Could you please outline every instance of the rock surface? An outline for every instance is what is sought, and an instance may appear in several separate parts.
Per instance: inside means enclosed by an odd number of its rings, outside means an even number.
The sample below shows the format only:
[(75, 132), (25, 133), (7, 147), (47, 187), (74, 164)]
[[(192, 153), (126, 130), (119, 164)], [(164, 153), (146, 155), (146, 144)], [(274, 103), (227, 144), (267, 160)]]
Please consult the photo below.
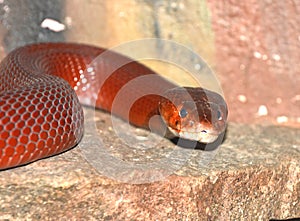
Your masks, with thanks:
[[(155, 136), (146, 138), (147, 132), (133, 128), (131, 138), (125, 142), (130, 145), (124, 144), (121, 135), (114, 134), (116, 127), (121, 134), (128, 134), (128, 128), (122, 123), (111, 124), (111, 119), (108, 114), (95, 112), (95, 118), (98, 136), (103, 138), (103, 146), (99, 146), (100, 151), (107, 150), (106, 154), (94, 155), (101, 163), (101, 167), (94, 167), (87, 161), (84, 151), (94, 145), (97, 138), (87, 130), (85, 138), (80, 146), (62, 154), (21, 167), (0, 172), (0, 219), (15, 220), (33, 219), (46, 220), (68, 220), (72, 219), (97, 220), (165, 220), (169, 217), (173, 220), (235, 220), (239, 219), (254, 220), (267, 220), (273, 218), (300, 217), (300, 130), (284, 127), (229, 124), (225, 142), (218, 148), (214, 150), (188, 149), (176, 146), (169, 141)], [(154, 147), (137, 144), (140, 140), (144, 143), (158, 141)], [(132, 146), (130, 139), (135, 140), (136, 145)], [(111, 162), (120, 162), (112, 165)], [(87, 113), (93, 117), (92, 112)], [(175, 157), (171, 155), (176, 152)]]

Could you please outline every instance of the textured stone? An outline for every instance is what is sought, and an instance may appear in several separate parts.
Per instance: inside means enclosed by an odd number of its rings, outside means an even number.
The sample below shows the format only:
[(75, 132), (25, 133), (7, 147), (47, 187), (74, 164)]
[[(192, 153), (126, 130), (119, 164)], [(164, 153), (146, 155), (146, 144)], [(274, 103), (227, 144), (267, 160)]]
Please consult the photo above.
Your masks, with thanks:
[[(300, 161), (300, 130), (290, 128), (274, 126), (251, 126), (235, 124), (229, 125), (225, 142), (218, 149), (207, 151), (181, 148), (175, 159), (171, 158), (164, 164), (159, 163), (154, 167), (148, 166), (162, 158), (168, 157), (171, 152), (176, 150), (175, 145), (168, 140), (155, 137), (151, 141), (160, 140), (155, 147), (148, 148), (142, 145), (126, 146), (122, 141), (121, 137), (114, 134), (115, 127), (126, 136), (128, 129), (124, 123), (111, 124), (111, 117), (107, 114), (97, 112), (95, 117), (98, 135), (103, 138), (104, 148), (110, 152), (97, 160), (103, 161), (107, 168), (101, 168), (110, 178), (102, 175), (87, 162), (83, 154), (83, 149), (91, 147), (97, 139), (87, 130), (86, 134), (87, 140), (77, 147), (63, 154), (36, 162), (26, 166), (0, 172), (0, 219), (40, 219), (45, 220), (53, 218), (61, 220), (66, 219), (135, 220), (165, 220), (169, 217), (173, 220), (234, 220), (243, 218), (249, 220), (295, 217), (300, 216)], [(142, 136), (146, 145), (149, 138), (145, 137), (147, 132), (134, 128), (130, 138), (137, 142)], [(133, 169), (127, 168), (109, 168), (112, 155), (121, 165), (125, 163), (131, 164)], [(146, 170), (143, 170), (142, 164), (146, 165)], [(127, 179), (127, 183), (119, 182)], [(89, 109), (88, 115), (93, 116)]]
[[(231, 108), (230, 120), (235, 122), (252, 123), (269, 123), (295, 126), (299, 127), (300, 119), (299, 115), (300, 111), (300, 92), (299, 88), (300, 80), (299, 70), (300, 66), (299, 62), (300, 56), (299, 44), (300, 20), (299, 12), (300, 6), (300, 1), (286, 0), (288, 1), (272, 0), (229, 1), (223, 0), (219, 1), (213, 0), (208, 0), (212, 14), (212, 23), (215, 36), (216, 58), (216, 69), (222, 83), (224, 92)], [(260, 114), (258, 111), (262, 105), (269, 111), (265, 114)], [(244, 96), (247, 100), (241, 99), (241, 96)]]

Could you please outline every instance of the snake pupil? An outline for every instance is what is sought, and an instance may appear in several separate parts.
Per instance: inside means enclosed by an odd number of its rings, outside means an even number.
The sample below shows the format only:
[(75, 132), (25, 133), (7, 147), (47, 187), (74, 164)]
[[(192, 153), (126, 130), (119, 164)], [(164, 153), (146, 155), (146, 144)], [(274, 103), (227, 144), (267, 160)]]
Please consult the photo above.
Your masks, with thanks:
[(218, 120), (222, 120), (222, 115), (220, 110), (218, 110), (217, 113), (217, 118)]

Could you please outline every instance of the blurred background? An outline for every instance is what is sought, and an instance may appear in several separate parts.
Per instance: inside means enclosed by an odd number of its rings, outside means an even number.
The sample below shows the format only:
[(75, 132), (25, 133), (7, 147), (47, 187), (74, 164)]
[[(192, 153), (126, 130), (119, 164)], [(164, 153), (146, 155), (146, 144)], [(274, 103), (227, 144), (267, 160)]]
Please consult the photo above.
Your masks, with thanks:
[[(276, 124), (296, 127), (300, 127), (300, 24), (300, 1), (294, 0), (251, 0), (247, 1), (233, 0), (229, 1), (225, 0), (132, 0), (122, 1), (112, 0), (108, 1), (100, 0), (0, 0), (0, 56), (1, 60), (9, 51), (19, 46), (35, 42), (61, 41), (87, 43), (108, 48), (116, 46), (125, 42), (147, 38), (159, 38), (171, 40), (184, 45), (203, 57), (216, 74), (219, 80), (229, 107), (229, 121), (241, 123)], [(182, 76), (182, 72), (165, 64), (159, 65), (154, 63), (150, 66), (161, 74), (169, 72)], [(183, 77), (179, 80), (184, 85), (187, 78)]]

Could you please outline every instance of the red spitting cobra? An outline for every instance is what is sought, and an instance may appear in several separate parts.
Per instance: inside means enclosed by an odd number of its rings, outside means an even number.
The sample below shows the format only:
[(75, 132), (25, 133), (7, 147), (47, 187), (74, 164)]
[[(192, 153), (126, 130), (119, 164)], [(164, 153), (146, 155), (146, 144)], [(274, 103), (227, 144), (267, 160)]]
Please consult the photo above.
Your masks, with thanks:
[[(155, 115), (160, 115), (162, 120), (175, 136), (207, 143), (212, 142), (225, 130), (227, 115), (227, 107), (223, 98), (217, 93), (200, 88), (188, 88), (180, 87), (168, 81), (143, 65), (124, 56), (104, 49), (80, 44), (62, 43), (41, 43), (22, 47), (10, 52), (0, 65), (0, 170), (24, 164), (62, 152), (76, 145), (80, 140), (83, 134), (83, 113), (81, 105), (94, 105), (98, 108), (108, 111), (136, 126), (149, 129), (149, 119)], [(122, 90), (121, 96), (117, 103), (115, 99)], [(136, 82), (133, 87), (125, 87), (132, 82)], [(153, 129), (159, 131), (159, 123)], [(130, 104), (129, 111), (124, 108)], [(104, 57), (104, 59), (97, 60), (97, 57)], [(120, 64), (126, 64), (120, 68)]]

